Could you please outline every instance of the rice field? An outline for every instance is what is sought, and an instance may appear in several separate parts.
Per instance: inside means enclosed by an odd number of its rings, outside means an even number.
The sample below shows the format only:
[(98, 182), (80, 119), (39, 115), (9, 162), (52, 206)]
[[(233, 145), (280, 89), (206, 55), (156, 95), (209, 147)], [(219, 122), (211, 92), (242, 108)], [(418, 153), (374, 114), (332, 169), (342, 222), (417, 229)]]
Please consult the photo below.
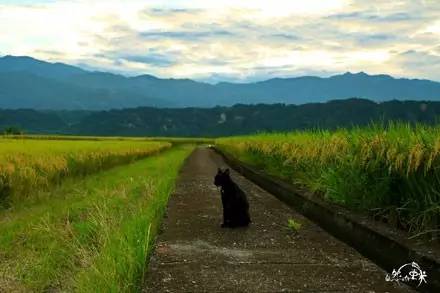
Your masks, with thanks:
[(194, 144), (198, 144), (213, 143), (214, 139), (210, 138), (196, 137), (135, 137), (113, 136), (115, 137), (107, 136), (86, 136), (64, 135), (44, 135), (26, 134), (22, 134), (14, 135), (7, 134), (3, 135), (4, 140), (5, 139), (30, 140), (28, 139), (39, 140), (57, 140), (90, 141), (104, 141), (108, 140), (115, 141), (117, 140), (122, 141), (160, 141), (169, 142), (175, 144), (181, 143)]
[(118, 165), (127, 163), (154, 154), (172, 146), (167, 142), (116, 140), (91, 141), (81, 140), (74, 141), (58, 140), (0, 139), (0, 202), (10, 204), (31, 196), (35, 190), (48, 188), (52, 185), (57, 184), (67, 177), (86, 175)]
[(385, 127), (376, 124), (366, 128), (342, 129), (331, 131), (318, 130), (312, 131), (284, 133), (265, 133), (254, 135), (216, 139), (216, 143), (221, 149), (243, 161), (263, 169), (267, 172), (295, 184), (303, 185), (322, 198), (357, 211), (368, 213), (376, 218), (410, 232), (413, 237), (434, 236), (438, 235), (440, 219), (440, 127), (419, 125), (413, 126), (402, 124), (391, 124)]
[(167, 141), (127, 140), (67, 140), (0, 139), (0, 187), (2, 199), (0, 207), (0, 292), (140, 292), (149, 257), (169, 196), (173, 189), (178, 172), (185, 159), (194, 148), (195, 144), (179, 144), (174, 146)]
[[(80, 137), (73, 140), (56, 137), (45, 139), (0, 138), (0, 275), (0, 292), (44, 292), (48, 291), (103, 292), (137, 292), (141, 290), (149, 253), (180, 168), (197, 143), (210, 142), (205, 140), (153, 138), (133, 139), (108, 139), (94, 138), (87, 140)], [(440, 127), (417, 125), (392, 124), (386, 127), (376, 125), (366, 128), (342, 129), (335, 131), (315, 131), (263, 134), (236, 137), (220, 138), (215, 141), (218, 147), (244, 161), (293, 183), (307, 187), (324, 199), (357, 211), (364, 212), (410, 232), (413, 237), (438, 236), (440, 211)], [(289, 228), (298, 230), (298, 224), (289, 220)]]

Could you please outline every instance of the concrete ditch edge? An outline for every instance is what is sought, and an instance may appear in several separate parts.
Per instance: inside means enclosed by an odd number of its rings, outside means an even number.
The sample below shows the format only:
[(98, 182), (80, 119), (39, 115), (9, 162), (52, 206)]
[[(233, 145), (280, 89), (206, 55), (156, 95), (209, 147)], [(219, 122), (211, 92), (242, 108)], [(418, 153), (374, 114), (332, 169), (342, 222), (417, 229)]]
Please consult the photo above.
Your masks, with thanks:
[(422, 253), (414, 248), (404, 243), (370, 227), (346, 213), (336, 211), (328, 205), (323, 202), (305, 197), (292, 185), (259, 171), (227, 154), (216, 147), (212, 147), (216, 152), (220, 154), (229, 165), (244, 176), (270, 193), (319, 225), (325, 230), (337, 238), (345, 242), (354, 248), (388, 272), (393, 270), (406, 263), (417, 262), (426, 273), (428, 282), (418, 287), (413, 283), (410, 284), (417, 290), (421, 292), (440, 292), (440, 264), (438, 260)]

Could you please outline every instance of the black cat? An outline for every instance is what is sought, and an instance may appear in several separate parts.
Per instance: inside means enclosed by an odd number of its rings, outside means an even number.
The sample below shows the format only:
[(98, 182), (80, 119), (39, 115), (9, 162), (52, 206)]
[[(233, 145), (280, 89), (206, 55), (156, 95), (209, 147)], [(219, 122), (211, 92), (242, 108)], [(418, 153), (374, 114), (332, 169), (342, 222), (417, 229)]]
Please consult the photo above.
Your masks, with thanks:
[(220, 227), (235, 227), (248, 226), (251, 221), (249, 214), (249, 205), (245, 194), (239, 187), (236, 183), (234, 183), (230, 177), (230, 172), (227, 168), (224, 172), (219, 168), (214, 180), (214, 184), (221, 187), (221, 197), (223, 208), (223, 223)]

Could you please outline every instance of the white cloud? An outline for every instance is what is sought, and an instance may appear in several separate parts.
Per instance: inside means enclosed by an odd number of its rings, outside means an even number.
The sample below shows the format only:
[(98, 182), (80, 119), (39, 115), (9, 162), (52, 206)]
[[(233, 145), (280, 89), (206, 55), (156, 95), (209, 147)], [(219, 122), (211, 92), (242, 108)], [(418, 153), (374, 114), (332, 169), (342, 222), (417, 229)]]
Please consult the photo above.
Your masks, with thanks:
[[(176, 0), (167, 1), (153, 0), (148, 1), (138, 0), (91, 0), (29, 1), (16, 1), (0, 2), (0, 54), (29, 55), (39, 58), (76, 64), (87, 64), (91, 67), (133, 74), (147, 73), (167, 77), (185, 77), (207, 79), (211, 77), (244, 80), (277, 76), (293, 76), (305, 74), (323, 74), (345, 71), (363, 71), (440, 80), (439, 65), (440, 23), (437, 19), (440, 12), (440, 2), (435, 0), (368, 1), (354, 0), (292, 0), (288, 1), (276, 0), (267, 1), (253, 0), (236, 1)], [(405, 52), (418, 52), (413, 54), (402, 54)]]

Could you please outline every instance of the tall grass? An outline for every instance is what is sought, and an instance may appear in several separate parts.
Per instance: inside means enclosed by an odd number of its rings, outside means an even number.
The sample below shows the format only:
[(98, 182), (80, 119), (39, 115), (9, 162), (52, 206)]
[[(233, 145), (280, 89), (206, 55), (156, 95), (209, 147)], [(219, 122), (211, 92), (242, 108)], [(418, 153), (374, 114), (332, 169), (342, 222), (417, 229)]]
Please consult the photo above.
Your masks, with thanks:
[(29, 196), (37, 189), (45, 189), (67, 177), (90, 174), (101, 170), (148, 156), (171, 146), (171, 144), (166, 142), (126, 141), (53, 141), (1, 139), (0, 144), (0, 201), (20, 201), (24, 198)]
[[(0, 292), (73, 292), (140, 292), (147, 265), (148, 256), (168, 199), (181, 165), (194, 146), (177, 146), (161, 153), (127, 165), (117, 167), (82, 178), (68, 178), (59, 186), (47, 192), (38, 191), (33, 194), (42, 198), (37, 204), (19, 206), (15, 209), (9, 209), (0, 214)], [(25, 197), (24, 202), (32, 199)]]
[(247, 162), (263, 168), (268, 172), (281, 177), (294, 183), (303, 185), (321, 195), (326, 199), (351, 208), (369, 212), (414, 234), (429, 231), (435, 232), (439, 229), (440, 207), (440, 128), (421, 125), (414, 126), (393, 123), (386, 126), (374, 125), (365, 128), (343, 129), (332, 131), (321, 130), (274, 134), (267, 134), (217, 139), (216, 143), (220, 148)]

